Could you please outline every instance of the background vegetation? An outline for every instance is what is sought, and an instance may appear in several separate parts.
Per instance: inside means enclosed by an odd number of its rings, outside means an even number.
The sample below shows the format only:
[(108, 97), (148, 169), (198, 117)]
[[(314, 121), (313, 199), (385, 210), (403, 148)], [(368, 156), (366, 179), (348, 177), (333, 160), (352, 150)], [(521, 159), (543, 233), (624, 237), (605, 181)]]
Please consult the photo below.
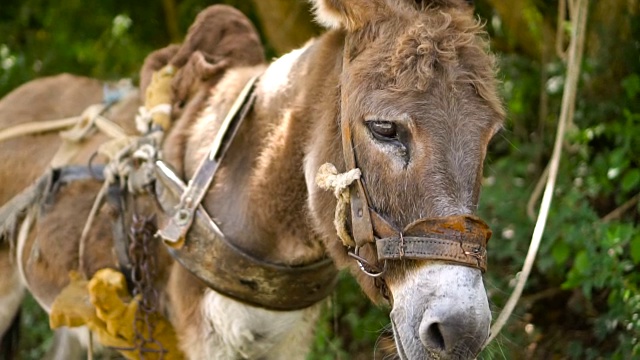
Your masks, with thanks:
[[(500, 337), (482, 353), (481, 358), (514, 358), (627, 359), (640, 356), (640, 233), (639, 229), (640, 165), (640, 6), (637, 0), (591, 1), (586, 52), (582, 67), (575, 118), (566, 137), (557, 190), (536, 265), (518, 307)], [(539, 179), (551, 153), (566, 68), (557, 51), (566, 47), (566, 42), (555, 39), (558, 25), (565, 34), (570, 28), (568, 21), (558, 21), (558, 0), (477, 0), (476, 11), (485, 22), (501, 64), (502, 91), (509, 114), (505, 130), (492, 144), (486, 167), (480, 214), (490, 222), (495, 234), (490, 244), (490, 269), (485, 279), (496, 316), (504, 304), (524, 259), (534, 222), (535, 205), (526, 210)], [(135, 78), (146, 53), (181, 39), (197, 12), (216, 1), (192, 0), (167, 0), (152, 2), (115, 0), (106, 2), (23, 0), (4, 0), (0, 6), (0, 95), (31, 79), (63, 71), (106, 79)], [(382, 358), (390, 345), (385, 310), (371, 307), (349, 277), (345, 275), (318, 331), (312, 359), (363, 358)], [(223, 1), (242, 9), (258, 25), (271, 57), (284, 53), (320, 31), (311, 21), (307, 4), (297, 0)], [(51, 339), (44, 320), (32, 302), (23, 318), (24, 359), (40, 359)]]

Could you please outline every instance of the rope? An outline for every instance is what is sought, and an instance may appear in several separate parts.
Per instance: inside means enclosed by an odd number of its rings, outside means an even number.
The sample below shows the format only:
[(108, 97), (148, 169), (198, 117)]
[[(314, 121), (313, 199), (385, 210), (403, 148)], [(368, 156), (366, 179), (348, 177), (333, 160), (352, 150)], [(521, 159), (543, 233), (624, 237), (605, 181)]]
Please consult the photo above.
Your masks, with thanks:
[(548, 163), (536, 184), (534, 189), (527, 203), (527, 208), (526, 206), (528, 216), (532, 221), (535, 220), (537, 215), (535, 210), (535, 206), (543, 191), (545, 183), (548, 177), (549, 171), (549, 165)]
[(168, 103), (163, 103), (156, 105), (152, 108), (148, 109), (144, 106), (139, 107), (138, 112), (135, 118), (136, 129), (142, 134), (146, 134), (151, 130), (154, 123), (154, 115), (161, 115), (170, 116), (172, 109), (172, 105)]
[(25, 123), (6, 128), (0, 131), (0, 142), (10, 139), (27, 135), (42, 133), (61, 130), (74, 126), (81, 118), (80, 116), (71, 117), (43, 122), (39, 121)]
[(564, 40), (565, 27), (564, 26), (564, 21), (566, 18), (566, 0), (560, 0), (558, 3), (558, 13), (557, 20), (556, 37), (555, 48), (557, 56), (562, 60), (566, 62), (567, 56), (567, 51), (563, 48)]
[(30, 186), (1, 206), (0, 207), (0, 236), (11, 233), (15, 227), (19, 222), (20, 217), (30, 208), (42, 201), (49, 188), (51, 180), (51, 173), (47, 172), (39, 178)]
[[(99, 151), (109, 157), (109, 161), (104, 170), (105, 181), (95, 199), (88, 217), (85, 223), (80, 239), (78, 253), (79, 259), (78, 266), (80, 274), (84, 274), (84, 254), (89, 232), (96, 216), (102, 205), (105, 196), (110, 186), (119, 181), (120, 188), (126, 188), (133, 193), (142, 192), (146, 186), (150, 183), (153, 178), (153, 161), (157, 156), (157, 148), (150, 144), (141, 143), (143, 139), (133, 139), (129, 137), (125, 137), (121, 139), (115, 139), (103, 145), (112, 145), (112, 149), (105, 151), (102, 146)], [(137, 160), (141, 163), (137, 169), (133, 164), (133, 159)]]
[(101, 114), (106, 108), (103, 104), (94, 104), (89, 106), (83, 111), (78, 120), (71, 129), (65, 131), (61, 131), (59, 135), (63, 139), (67, 141), (78, 142), (85, 138), (90, 134), (93, 129), (93, 126), (95, 122), (95, 118)]
[(84, 276), (87, 274), (84, 271), (84, 256), (86, 245), (86, 241), (90, 230), (94, 220), (97, 213), (100, 209), (105, 195), (106, 194), (110, 184), (109, 181), (105, 181), (98, 194), (92, 206), (91, 210), (80, 237), (78, 251), (78, 272)]
[[(107, 110), (107, 106), (103, 104), (95, 104), (88, 107), (78, 119), (72, 128), (68, 130), (58, 133), (62, 139), (62, 143), (50, 162), (50, 166), (54, 168), (67, 165), (85, 145), (81, 142), (93, 134), (96, 129), (110, 138), (115, 139), (114, 141), (122, 141), (127, 138), (126, 132), (117, 124), (101, 115)], [(104, 143), (101, 147), (105, 147)]]
[(94, 356), (93, 336), (93, 332), (87, 327), (88, 338), (87, 353), (87, 360), (93, 360)]
[(361, 172), (358, 168), (352, 169), (344, 173), (339, 173), (334, 165), (330, 163), (325, 163), (319, 169), (316, 176), (316, 184), (321, 188), (325, 190), (332, 190), (337, 200), (337, 204), (334, 217), (334, 224), (337, 234), (345, 246), (352, 247), (356, 246), (355, 242), (349, 233), (347, 226), (347, 215), (350, 202), (349, 193), (349, 187), (352, 183), (360, 178)]
[(153, 73), (151, 81), (145, 92), (145, 97), (144, 106), (141, 106), (135, 120), (137, 130), (142, 134), (146, 134), (156, 126), (167, 132), (171, 125), (172, 97), (173, 93), (172, 88), (172, 81), (178, 69), (171, 65), (166, 65), (165, 67)]
[(532, 268), (544, 230), (553, 195), (558, 172), (565, 132), (573, 114), (582, 59), (589, 0), (574, 0), (578, 2), (572, 17), (572, 34), (569, 49), (567, 69), (567, 78), (564, 89), (562, 101), (562, 106), (552, 156), (549, 165), (549, 173), (538, 216), (525, 262), (519, 275), (517, 283), (503, 310), (491, 329), (491, 334), (487, 341), (488, 345), (498, 334), (507, 321), (514, 309), (521, 295)]
[(25, 273), (23, 261), (22, 256), (27, 239), (35, 220), (35, 218), (38, 214), (38, 209), (35, 205), (26, 210), (25, 216), (20, 225), (17, 236), (16, 243), (16, 253), (20, 255), (17, 258), (17, 265), (20, 276), (23, 284), (25, 284), (28, 289), (29, 283)]

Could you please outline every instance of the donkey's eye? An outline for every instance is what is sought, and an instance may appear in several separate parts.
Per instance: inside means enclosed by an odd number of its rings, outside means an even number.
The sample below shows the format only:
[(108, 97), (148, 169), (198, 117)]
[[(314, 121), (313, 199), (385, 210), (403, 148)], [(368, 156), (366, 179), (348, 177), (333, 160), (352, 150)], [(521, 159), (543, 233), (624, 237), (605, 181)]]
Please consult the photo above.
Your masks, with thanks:
[(370, 130), (375, 137), (380, 140), (392, 140), (397, 139), (398, 136), (397, 131), (397, 127), (395, 123), (387, 121), (370, 121), (367, 123)]

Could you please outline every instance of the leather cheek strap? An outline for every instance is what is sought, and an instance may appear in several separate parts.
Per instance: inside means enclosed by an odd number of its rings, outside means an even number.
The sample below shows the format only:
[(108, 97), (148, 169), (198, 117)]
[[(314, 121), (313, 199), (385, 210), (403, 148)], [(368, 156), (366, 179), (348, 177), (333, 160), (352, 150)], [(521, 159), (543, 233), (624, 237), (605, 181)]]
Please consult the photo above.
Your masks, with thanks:
[[(368, 201), (363, 183), (361, 179), (357, 179), (350, 187), (351, 230), (353, 239), (358, 247), (374, 242), (373, 229), (369, 208)], [(346, 104), (348, 103), (346, 93), (342, 92), (341, 97), (342, 105), (341, 120), (340, 118), (343, 154), (345, 162), (346, 171), (357, 168), (355, 154), (353, 148), (353, 144), (350, 121), (345, 113)]]

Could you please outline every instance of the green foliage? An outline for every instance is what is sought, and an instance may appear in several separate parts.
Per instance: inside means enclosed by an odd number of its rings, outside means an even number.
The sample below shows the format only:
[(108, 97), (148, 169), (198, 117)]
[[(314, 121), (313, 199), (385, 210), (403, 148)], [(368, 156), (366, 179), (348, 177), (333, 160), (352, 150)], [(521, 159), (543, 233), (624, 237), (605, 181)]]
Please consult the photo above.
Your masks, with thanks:
[[(0, 96), (33, 78), (65, 72), (111, 80), (126, 77), (137, 79), (139, 69), (147, 53), (173, 42), (164, 21), (166, 17), (161, 2), (120, 1), (89, 3), (78, 0), (71, 0), (52, 4), (43, 0), (26, 0), (22, 1), (4, 1), (0, 14)], [(213, 3), (227, 3), (247, 12), (252, 20), (257, 21), (250, 2), (238, 0), (232, 1), (215, 1), (189, 0), (176, 4), (176, 20), (183, 35), (198, 12)]]
[[(596, 82), (609, 65), (602, 59), (586, 59), (583, 68), (574, 124), (566, 138), (559, 176), (550, 214), (538, 257), (522, 301), (508, 329), (504, 331), (501, 352), (522, 355), (523, 345), (535, 344), (537, 348), (530, 355), (537, 359), (560, 355), (578, 359), (605, 358), (626, 359), (640, 356), (640, 320), (640, 277), (637, 270), (640, 263), (640, 230), (637, 200), (606, 222), (604, 217), (640, 193), (640, 108), (640, 64), (627, 68), (625, 77), (607, 85), (608, 94), (589, 92), (603, 85)], [(491, 223), (495, 235), (490, 244), (491, 266), (488, 277), (489, 290), (498, 310), (503, 305), (511, 289), (512, 279), (505, 274), (514, 274), (521, 268), (534, 224), (526, 215), (524, 210), (540, 173), (551, 148), (552, 133), (542, 134), (539, 129), (553, 127), (559, 110), (564, 69), (558, 64), (546, 65), (549, 78), (546, 84), (550, 117), (540, 124), (535, 107), (539, 102), (539, 86), (535, 87), (540, 76), (533, 63), (519, 56), (502, 57), (502, 73), (504, 77), (504, 94), (511, 116), (506, 128), (512, 130), (493, 144), (488, 159), (480, 212)], [(525, 331), (526, 326), (537, 329), (532, 333)]]
[(384, 346), (376, 346), (381, 338), (389, 338), (389, 328), (388, 309), (373, 307), (351, 275), (341, 271), (337, 288), (321, 318), (316, 333), (315, 340), (312, 351), (306, 360), (354, 359), (358, 353), (365, 359), (372, 359), (374, 353), (384, 352)]
[(19, 347), (20, 359), (42, 359), (52, 342), (52, 330), (49, 329), (48, 322), (48, 316), (39, 306), (31, 296), (27, 296), (22, 306), (21, 329), (21, 337)]
[[(0, 39), (0, 48), (8, 57), (3, 56), (3, 73), (0, 77), (0, 96), (21, 83), (36, 77), (64, 72), (68, 72), (109, 79), (124, 77), (134, 77), (145, 55), (154, 48), (153, 43), (148, 43), (136, 37), (131, 33), (143, 24), (129, 15), (126, 6), (118, 8), (118, 12), (108, 4), (96, 4), (90, 7), (78, 0), (66, 1), (55, 6), (41, 0), (29, 0), (18, 3), (10, 3), (2, 10), (6, 17), (0, 24), (0, 33), (9, 35)], [(14, 61), (6, 61), (7, 57)]]
[[(605, 223), (599, 220), (598, 207), (592, 205), (593, 215), (585, 220), (592, 219), (590, 229), (592, 241), (570, 241), (571, 245), (580, 250), (568, 273), (562, 287), (566, 289), (580, 288), (588, 300), (600, 294), (607, 294), (606, 308), (602, 309), (594, 320), (594, 331), (597, 339), (601, 341), (614, 337), (619, 341), (618, 347), (611, 355), (620, 358), (640, 355), (638, 340), (640, 336), (640, 325), (636, 320), (640, 311), (640, 276), (637, 272), (637, 266), (640, 259), (640, 228), (636, 217), (629, 222), (621, 218)], [(589, 200), (590, 204), (607, 199), (617, 206), (640, 192), (640, 159), (637, 155), (640, 151), (640, 142), (636, 141), (640, 133), (640, 110), (637, 106), (636, 99), (640, 86), (638, 75), (634, 72), (620, 82), (626, 96), (621, 104), (622, 111), (611, 122), (597, 123), (578, 132), (575, 142), (579, 150), (576, 155), (583, 167), (573, 171), (574, 187), (566, 191), (575, 193), (575, 197), (581, 196)], [(585, 116), (585, 122), (593, 121)], [(576, 181), (582, 186), (575, 186)]]

